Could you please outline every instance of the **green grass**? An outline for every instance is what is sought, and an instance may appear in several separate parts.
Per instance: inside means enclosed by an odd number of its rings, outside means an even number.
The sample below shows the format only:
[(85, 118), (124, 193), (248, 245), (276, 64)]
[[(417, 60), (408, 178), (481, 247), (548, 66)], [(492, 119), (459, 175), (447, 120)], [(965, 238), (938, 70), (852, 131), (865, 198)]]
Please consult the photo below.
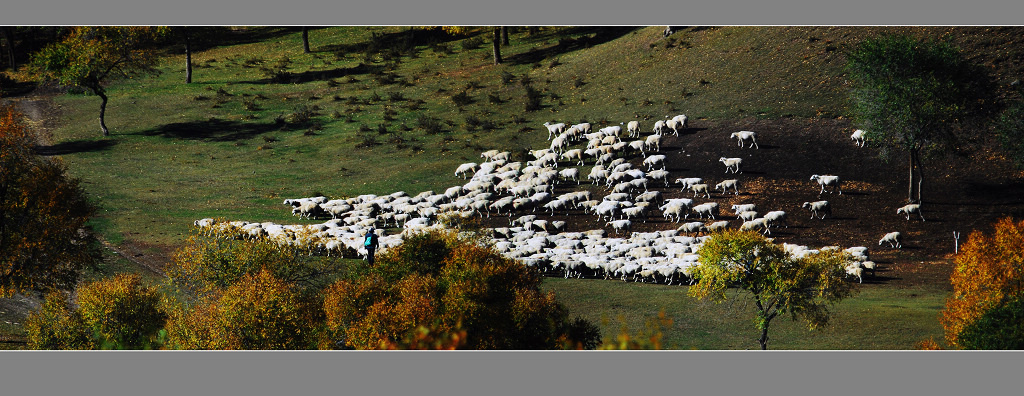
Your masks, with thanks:
[[(624, 323), (631, 334), (636, 334), (662, 310), (673, 322), (671, 327), (663, 329), (663, 347), (670, 349), (759, 349), (757, 338), (759, 334), (753, 323), (754, 308), (752, 300), (743, 298), (749, 294), (735, 290), (729, 290), (730, 300), (720, 303), (698, 300), (687, 295), (687, 286), (672, 286), (592, 279), (578, 280), (553, 277), (544, 279), (542, 290), (554, 292), (560, 302), (568, 308), (571, 316), (580, 316), (600, 325), (604, 338), (613, 338), (618, 335)], [(869, 285), (860, 288), (859, 293), (842, 301), (836, 306), (829, 325), (811, 332), (801, 320), (792, 321), (789, 316), (779, 316), (771, 322), (769, 330), (769, 349), (830, 350), (870, 350), (915, 349), (915, 344), (930, 337), (941, 343), (943, 339), (943, 330), (937, 319), (944, 306), (946, 292), (931, 288), (895, 289), (887, 286)]]

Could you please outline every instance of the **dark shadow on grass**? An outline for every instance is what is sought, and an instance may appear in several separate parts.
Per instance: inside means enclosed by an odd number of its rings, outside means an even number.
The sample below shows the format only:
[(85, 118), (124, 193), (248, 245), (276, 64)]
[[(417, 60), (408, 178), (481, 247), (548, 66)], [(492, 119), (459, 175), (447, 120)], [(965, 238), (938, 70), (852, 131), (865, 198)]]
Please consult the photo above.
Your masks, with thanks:
[[(301, 27), (294, 27), (288, 26), (284, 27), (266, 26), (231, 28), (226, 26), (188, 26), (188, 31), (190, 38), (191, 50), (193, 54), (216, 47), (255, 43), (281, 37), (301, 31)], [(174, 35), (168, 37), (168, 40), (178, 44), (169, 46), (170, 51), (175, 54), (184, 54), (184, 35), (182, 27), (176, 27)], [(311, 27), (310, 31), (317, 29)]]
[(328, 70), (310, 71), (295, 73), (289, 72), (277, 79), (268, 78), (252, 81), (242, 81), (241, 84), (291, 84), (304, 83), (314, 81), (324, 81), (354, 75), (380, 73), (384, 70), (383, 66), (371, 65), (362, 63), (353, 67), (345, 67)]
[[(640, 28), (627, 26), (611, 26), (599, 27), (576, 27), (558, 31), (559, 38), (557, 44), (517, 54), (513, 54), (505, 58), (505, 62), (511, 64), (532, 64), (551, 57), (605, 43), (621, 37)], [(577, 38), (569, 37), (577, 35), (582, 36)]]
[(64, 155), (88, 152), (105, 151), (117, 144), (117, 140), (105, 139), (100, 140), (79, 140), (69, 141), (47, 146), (36, 146), (35, 150), (37, 154), (44, 156)]
[(138, 133), (147, 136), (159, 136), (187, 140), (222, 141), (233, 141), (249, 139), (268, 132), (281, 130), (283, 124), (267, 123), (249, 123), (221, 120), (209, 120), (167, 124), (156, 128)]

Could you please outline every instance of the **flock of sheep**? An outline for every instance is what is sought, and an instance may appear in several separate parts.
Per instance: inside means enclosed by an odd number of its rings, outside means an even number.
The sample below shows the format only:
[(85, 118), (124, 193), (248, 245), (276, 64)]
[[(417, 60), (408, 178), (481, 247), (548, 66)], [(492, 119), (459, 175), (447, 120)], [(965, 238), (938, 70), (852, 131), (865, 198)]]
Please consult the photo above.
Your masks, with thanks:
[[(346, 199), (315, 197), (284, 200), (295, 216), (331, 219), (319, 225), (285, 225), (237, 221), (219, 222), (205, 218), (194, 223), (205, 231), (249, 238), (262, 238), (307, 249), (310, 254), (354, 256), (367, 254), (361, 243), (370, 225), (400, 228), (401, 233), (379, 236), (380, 250), (401, 244), (403, 235), (441, 226), (441, 218), (508, 216), (509, 226), (491, 229), (491, 245), (502, 254), (548, 274), (575, 278), (592, 277), (673, 284), (693, 281), (689, 274), (698, 261), (696, 253), (711, 232), (730, 227), (730, 221), (722, 218), (719, 202), (695, 203), (697, 197), (711, 198), (709, 184), (699, 177), (678, 177), (672, 182), (661, 149), (661, 138), (670, 132), (677, 135), (688, 127), (685, 114), (656, 122), (650, 134), (644, 136), (637, 121), (629, 121), (625, 133), (620, 125), (593, 130), (591, 124), (545, 123), (550, 147), (531, 151), (532, 161), (513, 161), (510, 152), (491, 150), (481, 153), (482, 162), (460, 164), (453, 174), (465, 182), (440, 192), (424, 191), (414, 196), (401, 192), (380, 196), (370, 194)], [(772, 229), (787, 227), (785, 210), (760, 211), (753, 203), (731, 205), (739, 229), (758, 231), (770, 236)], [(567, 231), (565, 222), (541, 217), (572, 213), (594, 216), (612, 230)], [(875, 271), (865, 246), (845, 249), (850, 261), (846, 272), (860, 281), (863, 270)], [(676, 228), (651, 232), (631, 232), (634, 222), (646, 222), (660, 214), (666, 223), (685, 222)], [(812, 175), (824, 194), (828, 187), (842, 194), (838, 175)], [(742, 148), (758, 148), (755, 132), (741, 131), (732, 134)], [(832, 214), (828, 201), (804, 202), (813, 217)], [(713, 190), (740, 195), (739, 179), (727, 179), (715, 185)], [(805, 246), (782, 244), (795, 258), (818, 251)], [(720, 158), (728, 173), (740, 173), (741, 158)], [(886, 234), (878, 243), (900, 248), (901, 234), (897, 232)], [(588, 161), (593, 165), (585, 178), (594, 187), (580, 188), (582, 168)], [(920, 205), (909, 205), (899, 209), (897, 214), (920, 215)], [(692, 192), (692, 197), (666, 198), (673, 184), (683, 193)], [(860, 144), (857, 132), (851, 137)]]

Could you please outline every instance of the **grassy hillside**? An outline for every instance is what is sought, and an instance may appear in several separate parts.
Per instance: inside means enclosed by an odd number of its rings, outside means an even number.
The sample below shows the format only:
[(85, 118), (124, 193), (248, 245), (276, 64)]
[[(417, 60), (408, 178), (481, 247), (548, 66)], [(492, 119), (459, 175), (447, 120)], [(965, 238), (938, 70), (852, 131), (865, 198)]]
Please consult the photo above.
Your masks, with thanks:
[[(282, 199), (322, 195), (336, 198), (368, 193), (438, 191), (461, 182), (451, 174), (459, 163), (479, 160), (479, 152), (494, 148), (516, 152), (547, 145), (544, 122), (592, 122), (597, 127), (640, 119), (646, 132), (656, 120), (679, 113), (710, 124), (735, 120), (829, 120), (841, 125), (847, 116), (844, 51), (864, 38), (885, 32), (904, 32), (927, 37), (947, 37), (962, 48), (968, 58), (989, 68), (1003, 98), (1021, 71), (1021, 28), (791, 27), (689, 27), (664, 39), (661, 27), (574, 27), (515, 29), (502, 53), (505, 63), (493, 66), (489, 28), (472, 28), (459, 36), (432, 29), (400, 27), (329, 27), (310, 30), (312, 54), (303, 54), (299, 29), (269, 27), (199, 29), (193, 84), (185, 84), (182, 45), (169, 42), (159, 76), (112, 83), (106, 121), (113, 135), (101, 138), (97, 120), (99, 99), (79, 92), (52, 97), (57, 123), (49, 128), (52, 144), (40, 150), (61, 157), (102, 209), (92, 224), (103, 237), (127, 251), (165, 261), (196, 219), (207, 217), (288, 223), (314, 222), (291, 217)], [(666, 307), (676, 323), (666, 343), (682, 348), (745, 349), (750, 325), (742, 309), (708, 307), (685, 297), (685, 288), (552, 279), (545, 282), (572, 310), (598, 322), (607, 317), (606, 335), (618, 329), (614, 316), (630, 311), (632, 327)], [(926, 336), (942, 337), (935, 318), (946, 292), (942, 287), (915, 288), (909, 292), (873, 285), (858, 297), (842, 304), (834, 331), (809, 336), (798, 325), (778, 324), (777, 348), (905, 349)], [(607, 293), (624, 293), (622, 305), (595, 307)], [(900, 330), (888, 326), (895, 318), (912, 319)], [(530, 90), (539, 94), (539, 103), (529, 104)], [(885, 301), (920, 296), (894, 305)]]

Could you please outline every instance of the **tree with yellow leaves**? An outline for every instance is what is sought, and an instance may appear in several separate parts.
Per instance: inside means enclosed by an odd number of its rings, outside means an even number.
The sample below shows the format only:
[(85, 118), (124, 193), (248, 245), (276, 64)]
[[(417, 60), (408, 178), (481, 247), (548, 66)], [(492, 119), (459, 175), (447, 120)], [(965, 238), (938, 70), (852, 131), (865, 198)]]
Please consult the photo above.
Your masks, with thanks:
[(1008, 217), (997, 221), (991, 234), (975, 231), (970, 234), (966, 243), (962, 245), (960, 251), (955, 260), (955, 266), (951, 279), (953, 294), (947, 298), (946, 307), (942, 314), (941, 321), (944, 327), (947, 344), (955, 348), (967, 347), (960, 341), (964, 331), (988, 312), (1001, 307), (1016, 299), (1024, 298), (1024, 221), (1017, 222)]
[(801, 316), (811, 329), (826, 325), (830, 316), (829, 308), (852, 293), (852, 283), (845, 280), (844, 266), (848, 258), (839, 252), (827, 251), (799, 259), (793, 259), (780, 247), (756, 232), (729, 230), (715, 234), (698, 250), (699, 264), (692, 275), (698, 282), (688, 290), (688, 294), (699, 299), (709, 298), (717, 302), (726, 300), (725, 290), (732, 286), (748, 291), (756, 308), (754, 323), (760, 334), (758, 341), (762, 350), (767, 349), (769, 327), (772, 320), (779, 315), (789, 313), (794, 321)]

